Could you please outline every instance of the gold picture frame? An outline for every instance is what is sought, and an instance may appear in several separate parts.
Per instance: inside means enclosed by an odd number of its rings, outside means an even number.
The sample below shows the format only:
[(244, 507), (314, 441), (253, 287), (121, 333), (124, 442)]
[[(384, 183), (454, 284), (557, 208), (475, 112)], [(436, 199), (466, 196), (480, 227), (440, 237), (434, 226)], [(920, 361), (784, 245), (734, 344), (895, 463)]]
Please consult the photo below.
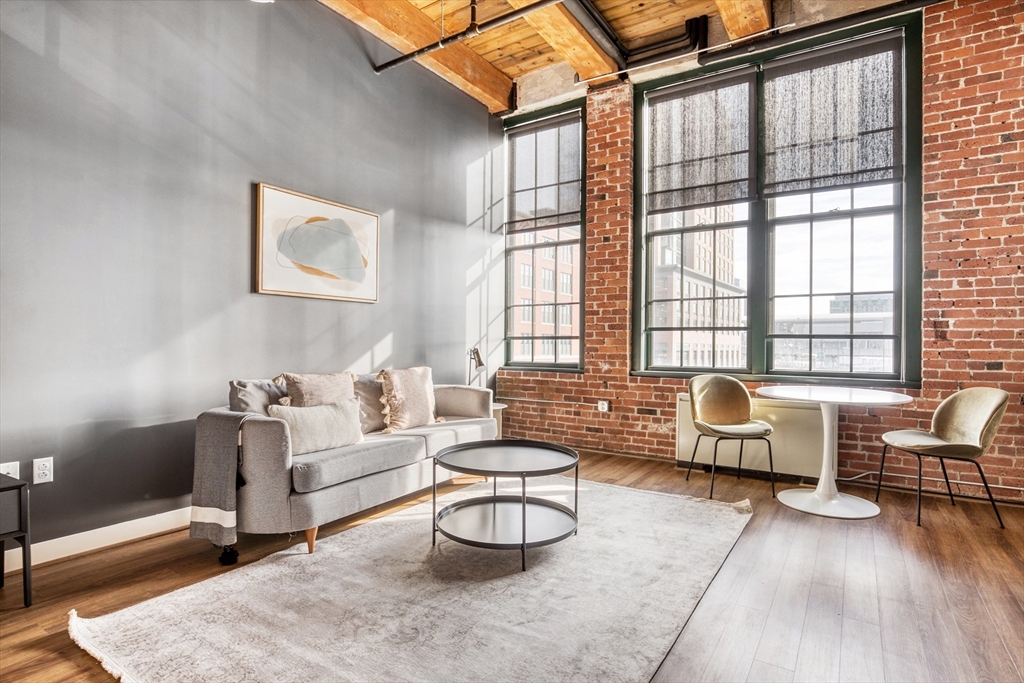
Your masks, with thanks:
[(260, 182), (257, 186), (256, 249), (256, 292), (264, 294), (372, 303), (379, 299), (379, 214)]

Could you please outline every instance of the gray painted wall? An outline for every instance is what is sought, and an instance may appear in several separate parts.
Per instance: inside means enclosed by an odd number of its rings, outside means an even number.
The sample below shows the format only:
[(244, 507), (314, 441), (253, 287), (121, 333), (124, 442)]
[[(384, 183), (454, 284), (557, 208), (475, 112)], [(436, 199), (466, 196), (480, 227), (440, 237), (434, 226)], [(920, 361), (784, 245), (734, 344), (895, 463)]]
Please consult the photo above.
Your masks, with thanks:
[[(501, 237), (491, 232), (502, 212), (493, 199), (501, 196), (500, 123), (476, 102), (416, 64), (375, 77), (370, 66), (396, 54), (314, 0), (259, 5), (242, 0), (108, 1), (2, 0), (0, 18), (0, 461), (20, 461), (22, 477), (30, 477), (32, 458), (55, 457), (55, 482), (32, 488), (34, 541), (45, 540), (187, 506), (192, 479), (194, 416), (225, 401), (231, 378), (430, 364), (437, 382), (465, 382), (467, 346), (482, 343), (494, 368), (501, 358)], [(253, 185), (260, 180), (381, 214), (380, 301), (371, 305), (252, 294)]]

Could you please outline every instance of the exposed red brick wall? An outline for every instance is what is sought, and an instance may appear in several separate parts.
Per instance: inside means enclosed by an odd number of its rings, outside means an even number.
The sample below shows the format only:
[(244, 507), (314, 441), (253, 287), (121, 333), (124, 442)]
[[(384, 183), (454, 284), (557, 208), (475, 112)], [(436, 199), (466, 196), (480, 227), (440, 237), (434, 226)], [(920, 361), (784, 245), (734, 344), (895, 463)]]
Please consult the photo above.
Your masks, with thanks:
[[(1011, 402), (993, 449), (981, 460), (991, 485), (1024, 488), (1024, 220), (1024, 108), (1024, 12), (1018, 0), (960, 0), (934, 5), (925, 10), (924, 57), (924, 286), (922, 390), (907, 392), (917, 399), (908, 408), (842, 409), (840, 415), (840, 474), (845, 477), (877, 469), (883, 431), (905, 428), (927, 429), (937, 403), (959, 389), (976, 385), (998, 386), (1011, 393)], [(500, 370), (497, 379), (497, 396), (508, 399), (504, 429), (508, 437), (547, 439), (578, 447), (668, 458), (675, 457), (675, 394), (687, 388), (683, 379), (629, 377), (630, 354), (633, 198), (633, 101), (631, 85), (624, 84), (589, 94), (587, 112), (584, 374)], [(916, 459), (905, 456), (887, 460), (887, 482), (907, 486), (915, 485)], [(951, 463), (950, 478), (978, 482), (975, 473)], [(1022, 501), (1024, 492), (1010, 489), (994, 489), (998, 498)], [(942, 477), (936, 461), (927, 460), (925, 477)], [(611, 413), (596, 412), (599, 398), (612, 401)], [(982, 495), (979, 486), (962, 486), (965, 494)]]

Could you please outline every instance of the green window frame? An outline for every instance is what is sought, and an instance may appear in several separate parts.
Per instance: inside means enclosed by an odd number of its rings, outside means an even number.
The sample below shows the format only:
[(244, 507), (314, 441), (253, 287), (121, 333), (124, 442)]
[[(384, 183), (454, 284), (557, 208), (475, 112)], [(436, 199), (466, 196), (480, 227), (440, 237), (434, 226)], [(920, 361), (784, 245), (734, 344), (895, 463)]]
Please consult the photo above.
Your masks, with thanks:
[[(566, 372), (583, 372), (584, 282), (585, 166), (586, 162), (584, 100), (576, 101), (505, 120), (507, 181), (505, 239), (506, 266), (505, 367)], [(540, 162), (544, 134), (549, 141), (557, 138), (557, 149), (546, 151), (547, 158), (557, 157), (557, 179), (541, 179)], [(567, 175), (565, 158), (572, 158), (572, 152), (565, 149), (567, 131), (578, 131), (578, 170)], [(525, 177), (522, 169), (517, 167), (518, 139), (533, 149), (522, 153), (532, 166), (533, 177)], [(531, 264), (533, 280), (529, 295), (522, 280), (522, 265)], [(542, 212), (541, 192), (548, 192), (550, 206), (558, 206), (554, 211)], [(527, 314), (517, 302), (530, 300), (532, 311)], [(567, 274), (573, 285), (567, 293), (563, 283)]]
[[(767, 50), (754, 56), (731, 59), (683, 74), (638, 85), (635, 89), (636, 138), (634, 285), (632, 365), (634, 375), (690, 377), (712, 371), (752, 380), (919, 388), (921, 368), (921, 91), (922, 17), (917, 11)], [(821, 48), (841, 50), (898, 35), (902, 43), (900, 74), (902, 154), (893, 162), (902, 166), (902, 181), (882, 181), (867, 174), (842, 180), (840, 190), (814, 185), (782, 187), (784, 191), (766, 192), (765, 70), (781, 64), (811, 63)], [(727, 172), (715, 171), (716, 183), (703, 183), (694, 190), (675, 194), (679, 214), (674, 216), (673, 195), (660, 186), (657, 205), (648, 199), (652, 181), (647, 169), (659, 170), (647, 140), (653, 139), (648, 101), (665, 93), (699, 91), (703, 83), (731, 83), (752, 73), (755, 80), (755, 148), (751, 156), (752, 183), (746, 187), (740, 163), (726, 164)], [(772, 289), (779, 281), (772, 266), (775, 251), (793, 225), (807, 223), (809, 248), (818, 223), (849, 221), (848, 241), (857, 240), (857, 226), (885, 220), (884, 215), (892, 215), (894, 286), (877, 291), (853, 281), (854, 264), (850, 255), (849, 286), (832, 285), (826, 296), (807, 290), (807, 330), (772, 323), (774, 309), (800, 304), (794, 295)], [(715, 279), (715, 269), (730, 261), (719, 259), (717, 236), (742, 233), (746, 236), (746, 324), (736, 324), (735, 311), (722, 309), (722, 301), (740, 295)], [(682, 245), (674, 258), (684, 262), (676, 270), (703, 263), (710, 278), (708, 289), (693, 293), (688, 306), (687, 281), (667, 287), (664, 273), (655, 277), (657, 267), (667, 272), (673, 265), (668, 257), (656, 257), (674, 238), (696, 240), (698, 236), (714, 247), (710, 254), (695, 246), (689, 255)], [(779, 210), (779, 201), (804, 193), (830, 199), (845, 191), (850, 199), (827, 212)], [(862, 187), (878, 187), (888, 182), (898, 189), (888, 206), (862, 198)], [(787, 344), (807, 343), (806, 368), (779, 361)], [(833, 358), (844, 344), (848, 363), (844, 368), (813, 367), (816, 358)], [(833, 325), (811, 327), (815, 311), (827, 302)], [(745, 358), (737, 358), (730, 335), (746, 334)], [(742, 206), (746, 208), (724, 216), (714, 214), (720, 206)], [(816, 357), (809, 349), (840, 345)], [(834, 236), (827, 244), (832, 251), (843, 240)], [(884, 367), (886, 349), (894, 360), (891, 368)], [(876, 323), (873, 328), (862, 324), (870, 317)]]

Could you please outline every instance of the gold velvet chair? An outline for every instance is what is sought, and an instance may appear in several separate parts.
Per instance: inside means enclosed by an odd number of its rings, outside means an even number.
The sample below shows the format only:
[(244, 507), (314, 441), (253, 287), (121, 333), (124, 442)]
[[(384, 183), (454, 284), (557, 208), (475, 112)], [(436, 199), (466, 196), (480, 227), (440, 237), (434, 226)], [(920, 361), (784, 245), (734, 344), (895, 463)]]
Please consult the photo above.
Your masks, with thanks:
[(946, 470), (945, 459), (972, 462), (978, 471), (1001, 528), (1005, 528), (983, 471), (977, 460), (991, 445), (1008, 404), (1009, 394), (1003, 390), (987, 387), (975, 387), (962, 390), (945, 399), (936, 410), (932, 419), (930, 431), (900, 430), (886, 433), (881, 437), (884, 442), (876, 492), (876, 503), (879, 497), (886, 453), (890, 447), (916, 455), (918, 464), (917, 495), (917, 525), (920, 526), (921, 512), (922, 456), (935, 457), (939, 459), (951, 502), (955, 507), (955, 502)]
[(688, 481), (700, 440), (704, 436), (715, 438), (711, 475), (711, 490), (708, 498), (713, 498), (713, 492), (718, 443), (722, 440), (740, 440), (737, 480), (741, 475), (743, 446), (744, 441), (750, 439), (764, 440), (768, 449), (772, 497), (775, 497), (774, 476), (771, 443), (767, 438), (774, 429), (767, 422), (751, 419), (752, 408), (750, 394), (744, 385), (737, 379), (722, 375), (701, 375), (691, 379), (689, 383), (690, 406), (694, 425), (698, 434), (686, 477)]

